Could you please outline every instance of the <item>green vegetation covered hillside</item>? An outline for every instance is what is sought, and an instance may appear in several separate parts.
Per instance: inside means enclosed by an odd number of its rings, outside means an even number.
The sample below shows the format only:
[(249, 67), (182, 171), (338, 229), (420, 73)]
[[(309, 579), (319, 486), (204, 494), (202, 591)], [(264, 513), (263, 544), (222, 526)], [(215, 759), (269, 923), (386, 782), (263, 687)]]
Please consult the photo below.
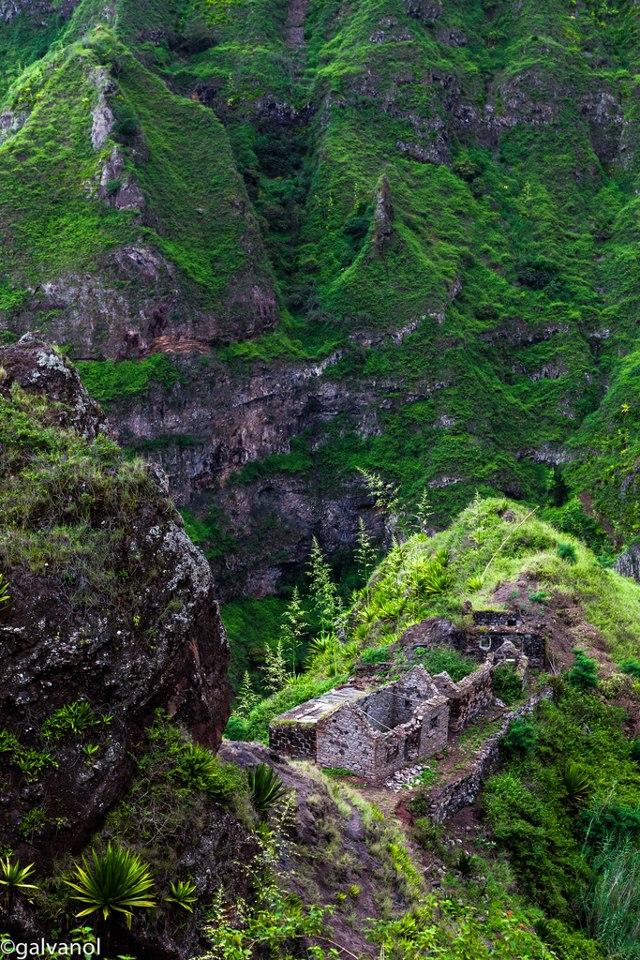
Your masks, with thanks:
[[(640, 583), (640, 540), (640, 384), (638, 216), (640, 180), (640, 8), (636, 0), (0, 0), (0, 801), (0, 938), (64, 938), (91, 946), (100, 938), (104, 960), (640, 960)], [(299, 753), (268, 738), (273, 719), (336, 688), (351, 709), (379, 696), (391, 712), (357, 714), (355, 744), (373, 745), (375, 776), (338, 741), (329, 766), (315, 747)], [(407, 721), (395, 700), (411, 681), (422, 694)], [(293, 736), (299, 716), (278, 721)]]
[[(169, 0), (51, 5), (25, 1), (8, 7), (1, 22), (0, 201), (4, 224), (0, 315), (7, 338), (33, 328), (58, 341), (84, 362), (87, 382), (106, 402), (125, 442), (164, 462), (179, 499), (203, 525), (201, 533), (226, 594), (278, 589), (316, 532), (332, 554), (354, 533), (359, 466), (382, 472), (410, 502), (428, 482), (436, 525), (448, 521), (479, 489), (549, 506), (559, 526), (584, 536), (600, 551), (628, 545), (636, 535), (633, 441), (625, 437), (637, 415), (632, 381), (638, 280), (634, 242), (637, 174), (638, 11), (633, 2), (596, 0), (471, 0), (295, 0)], [(337, 535), (324, 527), (321, 518), (333, 503), (343, 529)], [(156, 376), (147, 364), (168, 353), (172, 375)]]
[[(267, 740), (269, 723), (284, 710), (346, 682), (375, 685), (399, 678), (418, 663), (433, 675), (445, 670), (458, 681), (476, 669), (491, 628), (473, 624), (514, 624), (512, 640), (533, 629), (544, 637), (547, 669), (533, 674), (525, 689), (507, 665), (494, 674), (494, 690), (514, 710), (549, 684), (547, 694), (531, 713), (519, 712), (506, 728), (497, 726), (496, 716), (478, 720), (442, 751), (400, 781), (374, 791), (346, 769), (325, 769), (325, 776), (374, 798), (407, 825), (411, 848), (430, 887), (439, 893), (399, 920), (379, 924), (374, 935), (397, 960), (434, 955), (457, 957), (447, 914), (449, 908), (464, 926), (453, 934), (473, 956), (509, 956), (509, 948), (526, 956), (634, 958), (637, 950), (638, 841), (640, 837), (640, 686), (640, 586), (607, 569), (578, 540), (559, 533), (528, 510), (506, 500), (475, 500), (448, 529), (432, 538), (417, 534), (395, 546), (342, 608), (329, 569), (315, 553), (306, 603), (288, 605), (276, 644), (267, 656), (261, 681), (269, 696), (259, 695), (246, 674), (226, 733), (233, 738)], [(470, 770), (494, 737), (499, 736), (500, 766), (488, 768), (476, 803), (443, 822), (437, 814), (437, 798)], [(504, 923), (515, 912), (524, 940), (515, 946)], [(460, 639), (465, 633), (481, 645), (460, 653)], [(474, 912), (479, 908), (489, 927), (476, 930)], [(400, 804), (390, 803), (389, 789), (400, 790)], [(542, 943), (524, 933), (531, 923)], [(299, 665), (294, 676), (291, 666), (297, 652)], [(308, 652), (300, 658), (301, 638)]]

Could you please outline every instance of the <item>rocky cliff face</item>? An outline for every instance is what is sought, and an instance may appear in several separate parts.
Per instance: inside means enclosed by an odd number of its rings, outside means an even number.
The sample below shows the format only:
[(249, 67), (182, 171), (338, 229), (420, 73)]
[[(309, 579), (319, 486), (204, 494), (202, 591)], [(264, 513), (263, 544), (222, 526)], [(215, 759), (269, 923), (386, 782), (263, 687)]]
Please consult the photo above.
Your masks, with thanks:
[[(217, 12), (205, 1), (66, 6), (63, 14), (23, 1), (7, 5), (0, 41), (6, 55), (0, 83), (0, 215), (6, 225), (0, 292), (0, 323), (9, 338), (33, 329), (68, 346), (124, 442), (164, 465), (175, 497), (199, 519), (206, 549), (227, 593), (272, 591), (306, 552), (312, 531), (335, 553), (350, 540), (365, 499), (356, 467), (380, 471), (415, 501), (426, 477), (436, 524), (444, 523), (479, 490), (553, 505), (561, 525), (607, 537), (617, 516), (616, 544), (630, 540), (636, 522), (628, 505), (635, 470), (625, 436), (616, 451), (605, 444), (629, 375), (619, 360), (635, 348), (638, 278), (633, 246), (638, 168), (637, 5), (584, 0), (575, 4), (469, 0), (364, 2), (357, 11), (338, 1), (232, 3)], [(616, 468), (601, 491), (601, 451)]]
[(131, 754), (158, 706), (181, 721), (197, 741), (216, 748), (229, 713), (226, 636), (219, 617), (210, 567), (184, 532), (181, 520), (168, 498), (166, 480), (158, 469), (127, 460), (103, 431), (104, 416), (83, 388), (74, 369), (56, 352), (34, 339), (26, 338), (0, 352), (0, 501), (2, 513), (0, 564), (7, 599), (0, 605), (0, 750), (2, 754), (0, 833), (2, 844), (46, 865), (58, 850), (77, 850), (122, 795), (131, 774)]

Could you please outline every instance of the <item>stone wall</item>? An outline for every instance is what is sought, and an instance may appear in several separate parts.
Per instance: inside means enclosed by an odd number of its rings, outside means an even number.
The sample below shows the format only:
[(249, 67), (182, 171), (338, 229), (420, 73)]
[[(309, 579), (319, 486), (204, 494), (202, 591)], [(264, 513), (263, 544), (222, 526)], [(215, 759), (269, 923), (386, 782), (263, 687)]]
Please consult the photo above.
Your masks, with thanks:
[(546, 663), (546, 644), (541, 625), (524, 617), (516, 611), (495, 611), (488, 610), (473, 612), (474, 628), (466, 632), (463, 649), (467, 652), (480, 652), (486, 656), (494, 652), (506, 641), (511, 641), (529, 660), (537, 669), (543, 669)]
[(318, 726), (316, 761), (321, 767), (335, 767), (349, 770), (369, 781), (376, 782), (377, 777), (376, 758), (377, 732), (373, 729), (366, 716), (355, 706), (347, 705), (321, 721)]
[(531, 713), (542, 701), (551, 697), (552, 691), (547, 687), (533, 695), (526, 703), (505, 716), (498, 730), (485, 742), (469, 767), (451, 782), (431, 794), (428, 810), (429, 815), (434, 822), (441, 823), (453, 816), (461, 809), (474, 803), (479, 795), (484, 781), (499, 767), (500, 757), (500, 742), (513, 720)]
[(316, 760), (320, 766), (339, 767), (350, 770), (373, 783), (381, 783), (401, 767), (434, 754), (446, 746), (448, 735), (449, 705), (447, 699), (439, 693), (432, 680), (423, 668), (418, 667), (399, 681), (379, 689), (355, 703), (346, 705), (320, 720), (317, 727)]
[(492, 674), (492, 663), (487, 663), (455, 684), (446, 673), (439, 674), (433, 678), (434, 683), (441, 694), (448, 698), (450, 711), (449, 720), (449, 729), (455, 733), (459, 732), (493, 704)]
[(448, 738), (449, 705), (445, 697), (437, 695), (422, 704), (414, 717), (409, 721), (377, 737), (374, 782), (381, 783), (402, 767), (433, 755), (446, 747)]
[(428, 700), (438, 692), (431, 678), (422, 667), (413, 670), (396, 682), (380, 688), (361, 700), (358, 705), (372, 723), (375, 728), (385, 732), (411, 720), (417, 707)]
[[(374, 729), (384, 732), (397, 725), (402, 720), (396, 719), (396, 700), (395, 693), (392, 686), (385, 686), (375, 691), (361, 701), (359, 706), (369, 719)], [(401, 719), (409, 719), (411, 712), (408, 717)]]
[(274, 724), (270, 727), (269, 736), (269, 745), (275, 751), (295, 759), (316, 760), (316, 736), (317, 728), (313, 725), (306, 725), (292, 721)]
[(543, 624), (524, 617), (516, 611), (496, 611), (487, 610), (473, 612), (473, 626), (466, 628), (454, 626), (450, 621), (442, 618), (428, 618), (409, 628), (400, 638), (399, 645), (410, 659), (413, 652), (422, 649), (431, 649), (442, 646), (455, 648), (466, 656), (481, 662), (494, 652), (506, 641), (511, 641), (530, 661), (538, 669), (544, 669), (546, 662), (546, 647)]

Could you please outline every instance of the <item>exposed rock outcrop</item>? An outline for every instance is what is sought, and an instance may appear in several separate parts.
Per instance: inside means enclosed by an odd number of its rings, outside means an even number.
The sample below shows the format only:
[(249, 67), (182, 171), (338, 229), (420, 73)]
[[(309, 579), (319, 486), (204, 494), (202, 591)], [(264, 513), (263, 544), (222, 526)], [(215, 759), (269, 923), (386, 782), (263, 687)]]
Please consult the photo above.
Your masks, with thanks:
[(10, 598), (0, 606), (0, 749), (3, 761), (0, 804), (0, 842), (32, 859), (48, 861), (57, 850), (78, 848), (125, 789), (130, 773), (130, 751), (159, 705), (180, 719), (198, 741), (216, 748), (229, 713), (227, 640), (217, 609), (210, 566), (190, 541), (167, 494), (166, 478), (156, 467), (128, 462), (103, 431), (103, 414), (84, 390), (74, 369), (58, 353), (29, 337), (0, 352), (0, 409), (2, 449), (0, 481), (3, 527), (0, 543), (0, 566)]
[(615, 560), (614, 567), (620, 574), (640, 582), (640, 543), (634, 543)]

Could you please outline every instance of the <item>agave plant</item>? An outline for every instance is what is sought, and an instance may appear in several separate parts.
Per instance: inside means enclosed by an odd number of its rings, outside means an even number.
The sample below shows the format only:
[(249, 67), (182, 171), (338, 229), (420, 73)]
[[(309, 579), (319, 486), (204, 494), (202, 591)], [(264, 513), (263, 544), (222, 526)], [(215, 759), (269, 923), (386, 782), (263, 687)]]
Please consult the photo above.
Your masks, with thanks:
[(427, 562), (418, 567), (414, 574), (415, 587), (420, 594), (426, 598), (433, 598), (438, 597), (447, 591), (452, 586), (452, 577), (446, 566), (446, 559), (439, 554), (437, 554)]
[(134, 909), (153, 908), (157, 905), (153, 897), (153, 879), (147, 866), (138, 855), (124, 848), (109, 843), (105, 849), (100, 851), (93, 849), (89, 857), (85, 856), (80, 863), (75, 863), (75, 872), (71, 879), (64, 879), (64, 883), (73, 891), (70, 898), (85, 906), (75, 915), (79, 918), (98, 912), (105, 921), (114, 913), (123, 915), (130, 929)]
[(22, 893), (27, 890), (34, 890), (38, 889), (37, 885), (29, 882), (34, 868), (33, 864), (22, 867), (17, 859), (12, 861), (8, 854), (4, 859), (0, 859), (0, 885), (5, 889), (6, 895), (8, 913), (11, 914), (17, 893)]
[(248, 770), (248, 783), (251, 800), (255, 810), (259, 813), (265, 813), (283, 798), (286, 792), (283, 782), (276, 772), (268, 764), (260, 763)]
[(9, 588), (8, 583), (5, 577), (0, 572), (0, 605), (4, 604), (8, 602), (10, 598)]
[(564, 769), (562, 773), (562, 778), (569, 805), (575, 809), (582, 807), (587, 803), (591, 790), (591, 783), (590, 778), (586, 771), (578, 764), (573, 762), (569, 762)]
[(181, 880), (170, 883), (170, 894), (164, 898), (166, 902), (172, 903), (189, 912), (193, 912), (193, 905), (196, 901), (196, 885), (194, 881), (190, 880)]
[(184, 746), (179, 754), (175, 772), (186, 786), (196, 789), (206, 790), (211, 778), (215, 776), (217, 769), (216, 760), (214, 756), (209, 750), (197, 743), (193, 743)]

